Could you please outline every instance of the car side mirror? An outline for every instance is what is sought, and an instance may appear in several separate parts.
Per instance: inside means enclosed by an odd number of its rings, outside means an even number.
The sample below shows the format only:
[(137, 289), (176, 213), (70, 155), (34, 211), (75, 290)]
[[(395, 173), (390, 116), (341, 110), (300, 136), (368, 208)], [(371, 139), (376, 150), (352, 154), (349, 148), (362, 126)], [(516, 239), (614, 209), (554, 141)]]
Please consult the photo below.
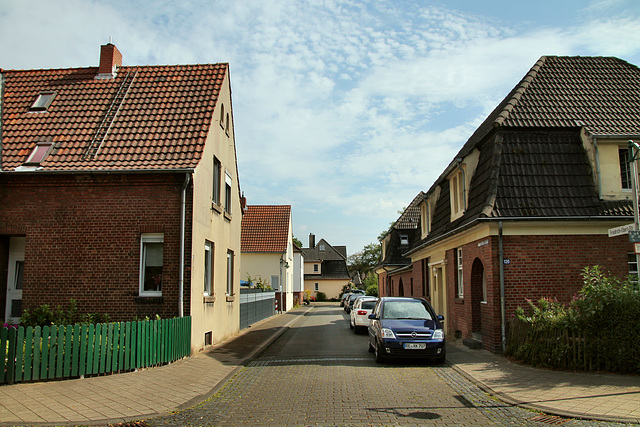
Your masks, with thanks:
[(369, 314), (368, 318), (372, 320), (377, 320), (377, 316), (374, 314)]
[(442, 315), (437, 315), (437, 320), (442, 321), (444, 321), (444, 316)]

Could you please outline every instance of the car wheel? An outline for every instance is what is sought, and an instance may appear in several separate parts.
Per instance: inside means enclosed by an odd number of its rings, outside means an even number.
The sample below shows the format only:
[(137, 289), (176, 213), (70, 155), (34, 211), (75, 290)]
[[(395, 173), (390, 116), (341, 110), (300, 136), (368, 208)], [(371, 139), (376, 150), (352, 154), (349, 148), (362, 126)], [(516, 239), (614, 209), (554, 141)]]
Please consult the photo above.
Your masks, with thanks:
[(368, 351), (369, 353), (373, 353), (375, 351), (373, 345), (372, 347), (370, 340), (368, 343)]
[(354, 329), (354, 325), (352, 321), (350, 319), (350, 326), (349, 324), (350, 328), (350, 329)]
[(386, 359), (384, 356), (380, 345), (377, 345), (375, 349), (375, 359), (377, 363), (384, 363)]
[(356, 325), (354, 325), (354, 330), (353, 328), (354, 334), (359, 334), (359, 327)]

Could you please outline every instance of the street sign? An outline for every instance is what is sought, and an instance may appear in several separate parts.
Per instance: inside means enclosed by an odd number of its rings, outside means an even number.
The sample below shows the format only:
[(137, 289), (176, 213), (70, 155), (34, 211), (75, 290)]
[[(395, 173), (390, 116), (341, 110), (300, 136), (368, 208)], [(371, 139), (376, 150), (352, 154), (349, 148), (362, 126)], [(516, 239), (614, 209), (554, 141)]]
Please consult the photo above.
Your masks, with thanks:
[(635, 253), (638, 254), (640, 254), (640, 243), (635, 243), (634, 245), (635, 249)]
[(608, 236), (611, 237), (615, 237), (621, 235), (627, 234), (631, 231), (635, 230), (635, 224), (629, 224), (625, 225), (609, 229), (608, 232)]
[(633, 243), (640, 243), (640, 231), (631, 230), (630, 232), (629, 230), (629, 241)]

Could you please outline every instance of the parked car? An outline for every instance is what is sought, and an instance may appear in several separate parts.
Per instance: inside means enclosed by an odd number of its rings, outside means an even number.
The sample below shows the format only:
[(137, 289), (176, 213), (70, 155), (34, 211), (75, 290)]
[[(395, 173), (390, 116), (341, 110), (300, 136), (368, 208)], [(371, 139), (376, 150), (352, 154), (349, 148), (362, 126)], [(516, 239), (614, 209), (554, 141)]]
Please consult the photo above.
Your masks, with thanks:
[(426, 359), (439, 363), (444, 363), (446, 356), (445, 337), (443, 325), (444, 317), (436, 314), (429, 302), (421, 298), (401, 297), (382, 297), (378, 301), (373, 311), (369, 316), (370, 322), (368, 327), (369, 341), (369, 351), (375, 353), (376, 361), (380, 363), (392, 358), (417, 358)]
[(364, 295), (364, 291), (361, 295), (361, 293), (351, 293), (345, 302), (345, 305), (344, 310), (348, 313), (350, 313), (354, 300), (359, 297)]
[(339, 306), (344, 307), (346, 299), (352, 294), (355, 293), (363, 295), (365, 294), (365, 291), (358, 289), (347, 289), (343, 294), (341, 298), (341, 302)]
[(369, 316), (376, 304), (378, 299), (377, 297), (369, 296), (363, 296), (356, 299), (356, 300), (350, 314), (350, 328), (357, 334), (360, 329), (367, 328), (370, 322)]

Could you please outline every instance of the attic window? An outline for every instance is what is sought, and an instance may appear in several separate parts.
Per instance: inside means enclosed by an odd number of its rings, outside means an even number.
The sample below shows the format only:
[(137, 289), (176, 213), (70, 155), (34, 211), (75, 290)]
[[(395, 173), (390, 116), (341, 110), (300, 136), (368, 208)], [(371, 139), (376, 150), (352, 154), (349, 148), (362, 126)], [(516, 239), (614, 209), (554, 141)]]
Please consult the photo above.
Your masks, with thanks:
[(53, 147), (53, 141), (42, 141), (38, 142), (27, 159), (24, 165), (40, 165), (46, 158), (50, 153)]
[(409, 244), (409, 240), (408, 235), (404, 234), (401, 234), (400, 237), (400, 244), (403, 245), (407, 245)]
[(41, 92), (38, 97), (28, 111), (46, 111), (51, 104), (56, 95), (56, 92)]
[(325, 251), (325, 245), (323, 244), (319, 244), (319, 251)]

